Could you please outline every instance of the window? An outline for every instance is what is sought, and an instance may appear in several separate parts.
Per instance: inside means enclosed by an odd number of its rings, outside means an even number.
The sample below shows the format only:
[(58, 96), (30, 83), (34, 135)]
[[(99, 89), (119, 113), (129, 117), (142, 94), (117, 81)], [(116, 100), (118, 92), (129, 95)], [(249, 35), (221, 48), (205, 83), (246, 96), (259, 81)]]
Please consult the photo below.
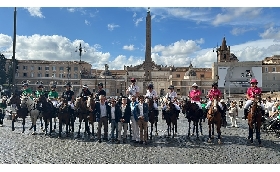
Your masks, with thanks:
[(203, 94), (205, 94), (205, 89), (202, 89), (201, 92)]
[(49, 71), (49, 66), (45, 66), (45, 70), (48, 71)]
[(16, 69), (20, 69), (21, 68), (17, 65)]
[(176, 77), (179, 78), (180, 78), (180, 74), (176, 74)]
[(52, 70), (55, 71), (56, 71), (56, 66), (52, 66)]
[(29, 68), (27, 66), (23, 66), (23, 70), (27, 70)]
[(78, 67), (74, 67), (74, 71), (78, 71)]
[(200, 74), (200, 78), (204, 78), (204, 74)]
[(19, 77), (19, 73), (16, 73), (16, 77)]
[(42, 77), (42, 75), (43, 74), (39, 73), (38, 72), (37, 77)]
[(180, 92), (180, 89), (177, 89), (177, 92)]
[(45, 77), (49, 77), (49, 74), (47, 73), (46, 72)]
[(272, 72), (276, 72), (276, 67), (273, 67), (272, 70)]
[(27, 73), (23, 73), (23, 77), (27, 77)]
[(31, 66), (30, 69), (33, 70), (34, 70), (34, 66)]
[(59, 70), (62, 71), (64, 70), (64, 67), (60, 67)]
[(226, 54), (224, 54), (224, 59), (226, 59)]
[(71, 78), (71, 74), (67, 74), (67, 78)]
[(60, 73), (59, 76), (59, 78), (63, 78), (63, 73)]
[(56, 77), (56, 73), (53, 73), (52, 76), (54, 79)]
[(268, 72), (268, 67), (265, 67), (265, 72)]
[(67, 72), (68, 71), (71, 71), (71, 67), (67, 66), (69, 67), (66, 67)]
[(78, 74), (74, 74), (74, 79), (77, 79), (78, 78)]
[(34, 73), (32, 73), (31, 72), (30, 77), (34, 77)]
[(39, 65), (38, 70), (42, 70), (42, 67), (40, 66)]

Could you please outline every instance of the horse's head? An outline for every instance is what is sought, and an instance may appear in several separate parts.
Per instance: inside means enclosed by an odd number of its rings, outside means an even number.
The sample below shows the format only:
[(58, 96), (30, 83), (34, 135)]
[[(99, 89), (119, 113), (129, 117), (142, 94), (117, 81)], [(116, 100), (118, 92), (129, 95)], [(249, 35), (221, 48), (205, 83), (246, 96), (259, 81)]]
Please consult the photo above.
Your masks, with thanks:
[(95, 98), (93, 96), (89, 96), (87, 100), (87, 107), (93, 109), (94, 109), (95, 103)]

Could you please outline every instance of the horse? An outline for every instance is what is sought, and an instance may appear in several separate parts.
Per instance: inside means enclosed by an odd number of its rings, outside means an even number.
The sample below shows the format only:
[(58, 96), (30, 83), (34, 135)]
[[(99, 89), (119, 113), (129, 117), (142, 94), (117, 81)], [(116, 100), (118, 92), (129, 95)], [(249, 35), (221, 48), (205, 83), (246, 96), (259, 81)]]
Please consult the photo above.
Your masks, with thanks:
[(196, 135), (197, 139), (199, 138), (198, 129), (198, 122), (200, 126), (200, 131), (202, 136), (202, 123), (201, 125), (202, 119), (202, 109), (201, 111), (196, 103), (192, 103), (191, 101), (185, 100), (184, 104), (183, 102), (182, 110), (183, 114), (186, 114), (186, 117), (188, 120), (189, 125), (187, 137), (189, 138), (190, 136), (191, 122), (193, 122), (193, 134), (195, 129), (196, 129)]
[(177, 131), (174, 132), (175, 129), (176, 131), (177, 119), (177, 111), (175, 106), (172, 102), (168, 102), (166, 108), (163, 113), (164, 113), (164, 117), (166, 121), (168, 128), (167, 127), (168, 136), (171, 136), (171, 129), (173, 134), (172, 137), (173, 139), (175, 135), (176, 132), (177, 134)]
[(220, 106), (219, 108), (218, 102), (216, 98), (215, 97), (213, 101), (212, 101), (209, 109), (207, 115), (209, 130), (209, 136), (208, 143), (211, 143), (213, 138), (214, 138), (214, 126), (216, 123), (216, 127), (218, 135), (218, 143), (221, 144), (221, 128), (222, 116), (220, 110)]
[(49, 134), (48, 133), (48, 123), (49, 121), (50, 125), (49, 135), (51, 135), (52, 129), (52, 118), (55, 117), (55, 108), (52, 103), (51, 101), (50, 103), (44, 95), (41, 95), (38, 100), (38, 104), (41, 105), (41, 111), (42, 117), (44, 121), (45, 125), (45, 135)]
[(36, 123), (39, 116), (40, 112), (38, 109), (37, 98), (34, 102), (32, 98), (28, 96), (22, 95), (21, 98), (21, 104), (27, 107), (28, 112), (29, 112), (32, 125), (31, 126), (29, 129), (30, 130), (32, 130), (33, 127), (34, 132), (33, 130), (32, 135), (35, 135), (36, 133)]
[(14, 123), (17, 119), (18, 118), (22, 118), (23, 122), (22, 120), (22, 133), (26, 132), (25, 131), (25, 120), (28, 114), (28, 110), (26, 105), (24, 104), (22, 104), (21, 100), (19, 96), (19, 95), (14, 94), (11, 98), (8, 103), (8, 105), (10, 105), (12, 109), (12, 131), (14, 131), (15, 130)]
[(90, 134), (88, 123), (88, 115), (87, 98), (85, 97), (78, 97), (77, 99), (76, 97), (75, 105), (79, 120), (79, 125), (78, 136), (80, 136), (81, 123), (84, 121), (85, 123), (85, 132), (86, 130), (89, 136)]
[(261, 145), (260, 132), (261, 127), (262, 123), (262, 109), (260, 105), (261, 104), (261, 100), (260, 96), (255, 96), (254, 100), (252, 102), (251, 107), (248, 113), (248, 120), (249, 132), (248, 141), (249, 139), (252, 144), (253, 142), (253, 132), (254, 128), (256, 133), (256, 138), (258, 141), (259, 145)]
[(87, 116), (89, 123), (92, 127), (92, 137), (94, 140), (94, 122), (98, 122), (96, 120), (96, 115), (94, 111), (95, 109), (95, 104), (96, 106), (95, 100), (93, 96), (90, 96), (89, 98), (88, 96), (87, 105), (89, 112), (88, 116)]
[(64, 123), (66, 126), (66, 135), (69, 136), (69, 132), (68, 128), (70, 128), (70, 108), (68, 104), (68, 102), (69, 101), (62, 99), (62, 103), (59, 107), (58, 111), (59, 127), (59, 138), (61, 138), (62, 126)]
[[(151, 98), (149, 98), (148, 101), (148, 113), (149, 121), (151, 125), (150, 138), (151, 141), (152, 139), (153, 125), (155, 125), (155, 134), (158, 135), (157, 126), (158, 118), (157, 111), (154, 106), (154, 100)], [(148, 133), (148, 130), (147, 131)]]

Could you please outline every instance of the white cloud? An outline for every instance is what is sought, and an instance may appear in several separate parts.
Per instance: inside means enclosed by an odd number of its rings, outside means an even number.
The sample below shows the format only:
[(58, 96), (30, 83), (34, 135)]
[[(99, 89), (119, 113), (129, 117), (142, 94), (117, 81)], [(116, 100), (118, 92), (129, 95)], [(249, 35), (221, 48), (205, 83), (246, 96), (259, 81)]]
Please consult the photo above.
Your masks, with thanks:
[(67, 11), (71, 12), (75, 12), (76, 10), (76, 8), (67, 8)]
[(46, 17), (42, 14), (41, 9), (40, 7), (25, 7), (25, 9), (27, 9), (31, 16), (42, 18), (44, 18)]
[(88, 25), (92, 24), (87, 20), (85, 20), (85, 24)]
[(134, 19), (137, 15), (136, 12), (134, 12), (133, 17)]
[[(231, 7), (233, 8), (224, 8), (223, 11), (225, 13), (221, 14), (222, 13), (217, 14), (212, 24), (216, 26), (224, 23), (235, 22), (233, 21), (240, 22), (245, 20), (243, 19), (254, 19), (260, 15), (261, 15), (262, 11), (262, 8), (243, 7), (241, 7), (235, 8)], [(248, 23), (248, 20), (247, 21)]]
[(275, 28), (272, 26), (270, 27), (262, 33), (261, 32), (260, 37), (262, 37), (264, 39), (273, 39), (280, 40), (280, 28)]
[(113, 30), (117, 27), (121, 27), (118, 25), (113, 24), (109, 24), (107, 25), (108, 29), (108, 30), (112, 31)]
[(134, 45), (126, 45), (122, 47), (124, 48), (122, 49), (131, 51), (135, 50)]
[(256, 28), (244, 28), (246, 27), (238, 28), (237, 27), (233, 28), (230, 32), (231, 34), (236, 36), (244, 34), (244, 33), (249, 31), (256, 30)]
[(144, 21), (143, 20), (143, 17), (137, 19), (133, 19), (133, 20), (135, 24), (135, 26), (138, 26), (140, 22)]

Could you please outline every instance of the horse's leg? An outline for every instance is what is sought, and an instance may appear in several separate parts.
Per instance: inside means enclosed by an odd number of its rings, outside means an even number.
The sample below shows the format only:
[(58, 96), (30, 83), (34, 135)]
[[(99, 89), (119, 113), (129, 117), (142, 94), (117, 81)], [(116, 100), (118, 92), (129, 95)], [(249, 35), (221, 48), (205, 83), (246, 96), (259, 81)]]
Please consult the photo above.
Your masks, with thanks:
[(48, 119), (46, 118), (44, 118), (45, 128), (45, 135), (47, 135), (48, 131)]
[(214, 139), (214, 124), (215, 126), (214, 121), (211, 125), (212, 129), (211, 128), (212, 133), (211, 138)]
[[(43, 124), (42, 117), (38, 117), (40, 118), (41, 128), (43, 131)], [(41, 116), (41, 113), (40, 114)]]
[(256, 126), (255, 124), (256, 128), (256, 138), (258, 141), (259, 145), (261, 145), (260, 132), (261, 123), (259, 122), (257, 122)]
[(196, 131), (196, 135), (197, 139), (199, 138), (198, 133), (198, 121), (195, 122)]
[(195, 121), (193, 121), (193, 130), (192, 135), (194, 135), (195, 129)]
[(249, 125), (249, 134), (248, 139), (249, 139), (252, 144), (253, 142), (253, 127), (250, 123)]
[(201, 135), (203, 135), (202, 128), (202, 119), (200, 117), (199, 121), (200, 131)]
[(172, 122), (172, 138), (174, 138), (175, 134), (175, 123)]
[(26, 132), (25, 131), (25, 117), (21, 118), (23, 119), (22, 124), (23, 128), (22, 133)]
[(78, 136), (80, 136), (81, 124), (81, 120), (79, 120), (79, 125)]
[(15, 120), (15, 116), (16, 115), (12, 114), (12, 131), (14, 131), (15, 130), (14, 125)]
[(218, 142), (218, 144), (221, 144), (221, 129), (220, 131), (221, 127), (221, 123), (217, 122), (216, 126), (217, 126)]
[(155, 134), (158, 135), (157, 126), (157, 122), (155, 122)]
[(190, 119), (188, 123), (189, 123), (188, 130), (187, 138), (188, 137), (190, 137), (191, 124), (191, 123)]
[(50, 124), (49, 135), (51, 135), (52, 129), (52, 118), (50, 116)]
[(208, 121), (208, 131), (209, 129), (208, 141), (209, 143), (212, 142), (211, 137), (211, 130), (212, 126), (211, 122)]
[(62, 127), (62, 122), (60, 118), (59, 120), (59, 137), (61, 137)]

